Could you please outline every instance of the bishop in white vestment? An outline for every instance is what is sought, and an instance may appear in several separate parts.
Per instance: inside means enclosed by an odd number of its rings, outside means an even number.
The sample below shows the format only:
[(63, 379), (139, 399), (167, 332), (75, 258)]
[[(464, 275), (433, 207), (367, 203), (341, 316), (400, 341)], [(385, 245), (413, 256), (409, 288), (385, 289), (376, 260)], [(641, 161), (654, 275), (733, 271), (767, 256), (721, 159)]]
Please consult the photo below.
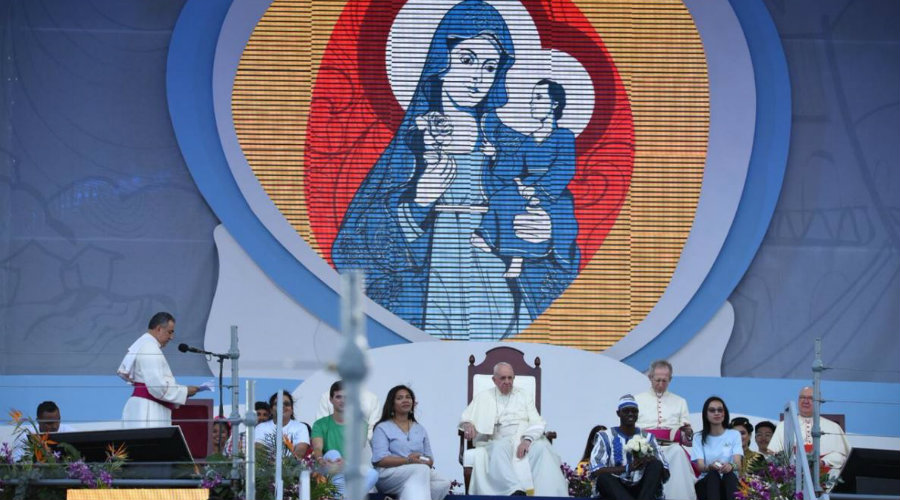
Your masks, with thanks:
[(161, 350), (174, 336), (175, 321), (169, 313), (157, 313), (151, 320), (147, 331), (132, 344), (117, 371), (118, 375), (134, 386), (133, 393), (126, 403), (122, 417), (124, 428), (160, 427), (171, 425), (171, 414), (176, 405), (184, 404), (187, 398), (197, 393), (199, 387), (181, 385), (177, 383)]
[(508, 363), (499, 363), (494, 368), (494, 387), (476, 395), (462, 414), (460, 428), (468, 439), (474, 439), (476, 449), (467, 451), (464, 464), (473, 468), (469, 494), (477, 495), (508, 495), (518, 492), (529, 492), (536, 496), (568, 497), (568, 484), (560, 469), (561, 461), (544, 435), (546, 424), (536, 409), (533, 397), (530, 393), (513, 387), (514, 371)]
[[(675, 441), (680, 429), (683, 436), (687, 434), (692, 435), (690, 428), (690, 417), (686, 400), (667, 390), (672, 377), (672, 367), (667, 361), (659, 360), (651, 364), (649, 375), (652, 389), (634, 396), (639, 408), (637, 424), (639, 428), (653, 432), (662, 429), (668, 431), (667, 435), (662, 436), (654, 432), (655, 437), (671, 441)], [(694, 484), (696, 479), (687, 451), (678, 443), (661, 444), (661, 451), (669, 466), (670, 476), (664, 487), (665, 498), (690, 500), (697, 500)]]
[[(820, 429), (823, 434), (820, 439), (820, 460), (830, 468), (830, 475), (836, 478), (840, 473), (851, 451), (851, 447), (847, 441), (843, 430), (837, 423), (820, 416)], [(803, 434), (804, 444), (811, 448), (812, 444), (813, 407), (812, 388), (804, 387), (799, 394), (798, 401), (800, 430)], [(770, 452), (775, 453), (783, 451), (785, 447), (784, 438), (784, 421), (778, 423), (768, 448)]]

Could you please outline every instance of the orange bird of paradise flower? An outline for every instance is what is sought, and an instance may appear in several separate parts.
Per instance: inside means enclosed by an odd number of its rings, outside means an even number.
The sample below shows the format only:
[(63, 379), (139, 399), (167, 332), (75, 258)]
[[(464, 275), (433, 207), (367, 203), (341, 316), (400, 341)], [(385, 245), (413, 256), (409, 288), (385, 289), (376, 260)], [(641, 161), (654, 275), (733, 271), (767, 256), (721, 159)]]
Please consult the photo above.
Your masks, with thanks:
[(11, 409), (9, 412), (10, 417), (12, 418), (12, 422), (17, 425), (21, 423), (23, 415), (21, 411), (15, 409)]
[(33, 445), (34, 458), (39, 462), (44, 462), (46, 457), (45, 453), (49, 456), (50, 450), (50, 446), (58, 443), (50, 439), (48, 433), (38, 434), (34, 434), (30, 434), (29, 437)]
[(125, 443), (121, 443), (118, 447), (114, 447), (113, 443), (109, 443), (106, 448), (107, 461), (115, 461), (120, 460), (122, 461), (127, 460), (128, 456), (126, 450)]
[(291, 440), (287, 435), (283, 435), (283, 440), (284, 446), (292, 452), (293, 452), (294, 446)]

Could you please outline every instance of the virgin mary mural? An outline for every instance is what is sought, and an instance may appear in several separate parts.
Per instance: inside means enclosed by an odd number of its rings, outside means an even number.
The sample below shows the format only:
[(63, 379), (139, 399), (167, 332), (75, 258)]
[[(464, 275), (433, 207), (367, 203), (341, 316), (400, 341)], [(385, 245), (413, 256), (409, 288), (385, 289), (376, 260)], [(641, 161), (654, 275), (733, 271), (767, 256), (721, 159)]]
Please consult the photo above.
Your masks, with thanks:
[[(578, 229), (571, 211), (572, 196), (566, 187), (572, 175), (571, 169), (549, 169), (557, 189), (550, 207), (532, 200), (525, 211), (512, 215), (514, 237), (545, 249), (538, 253), (528, 253), (515, 272), (510, 272), (510, 258), (502, 254), (493, 239), (483, 238), (482, 219), (487, 212), (501, 210), (502, 197), (490, 197), (488, 187), (500, 174), (517, 179), (526, 178), (525, 159), (536, 143), (530, 137), (504, 124), (496, 114), (509, 100), (506, 77), (515, 60), (515, 49), (508, 25), (496, 9), (482, 0), (465, 0), (452, 7), (441, 20), (432, 37), (416, 88), (394, 137), (364, 179), (348, 207), (330, 253), (337, 270), (364, 269), (369, 297), (410, 323), (435, 336), (447, 339), (497, 340), (518, 333), (545, 310), (569, 285), (578, 272), (580, 257), (575, 241)], [(565, 147), (572, 150), (557, 154), (574, 158), (574, 145), (570, 140)], [(510, 202), (510, 211), (525, 204)]]

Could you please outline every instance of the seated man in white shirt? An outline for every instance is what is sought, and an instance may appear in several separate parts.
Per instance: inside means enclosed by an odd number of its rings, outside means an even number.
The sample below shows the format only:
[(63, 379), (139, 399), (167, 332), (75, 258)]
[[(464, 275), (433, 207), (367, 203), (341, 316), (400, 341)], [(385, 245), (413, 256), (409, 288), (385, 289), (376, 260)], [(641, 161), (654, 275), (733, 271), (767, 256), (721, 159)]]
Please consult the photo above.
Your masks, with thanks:
[(61, 416), (59, 407), (52, 401), (44, 401), (38, 405), (36, 413), (39, 433), (71, 432), (75, 430), (72, 427), (66, 424), (61, 423)]
[(525, 494), (533, 489), (533, 496), (568, 497), (568, 484), (560, 469), (561, 461), (544, 435), (546, 424), (536, 409), (533, 396), (529, 392), (513, 387), (515, 374), (511, 365), (501, 362), (494, 366), (493, 377), (494, 387), (476, 394), (462, 415), (459, 427), (463, 432), (466, 439), (474, 439), (476, 448), (473, 452), (472, 475), (470, 495), (498, 495)]
[[(820, 441), (820, 460), (831, 469), (829, 473), (832, 478), (838, 477), (852, 449), (846, 440), (844, 432), (837, 423), (820, 416), (819, 422), (822, 434)], [(813, 398), (813, 391), (811, 387), (802, 387), (798, 397), (798, 406), (800, 425), (799, 433), (801, 431), (808, 452), (812, 450)], [(784, 438), (784, 421), (778, 424), (767, 449), (772, 453), (777, 453), (783, 451), (785, 447)]]
[[(61, 423), (61, 417), (60, 410), (56, 403), (52, 401), (44, 401), (38, 405), (36, 412), (38, 426), (37, 431), (41, 433), (71, 432), (75, 430), (66, 424)], [(17, 461), (21, 460), (24, 456), (27, 446), (27, 440), (33, 429), (26, 428), (16, 439), (13, 451), (13, 459)]]
[(663, 454), (669, 466), (670, 477), (664, 486), (664, 497), (687, 500), (696, 500), (696, 493), (694, 488), (695, 476), (687, 451), (677, 441), (689, 447), (691, 443), (693, 432), (690, 423), (687, 403), (685, 399), (667, 390), (673, 374), (672, 365), (665, 360), (657, 360), (651, 363), (648, 374), (651, 384), (651, 390), (635, 395), (639, 408), (637, 426), (652, 433), (659, 439)]

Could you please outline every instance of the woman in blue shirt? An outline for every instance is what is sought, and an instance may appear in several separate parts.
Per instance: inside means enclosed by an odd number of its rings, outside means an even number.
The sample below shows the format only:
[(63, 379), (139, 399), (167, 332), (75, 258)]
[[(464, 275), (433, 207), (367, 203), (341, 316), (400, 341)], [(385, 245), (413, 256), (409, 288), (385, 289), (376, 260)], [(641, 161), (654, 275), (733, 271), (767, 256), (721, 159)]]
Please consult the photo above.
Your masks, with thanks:
[(374, 428), (372, 440), (372, 462), (378, 473), (377, 489), (385, 494), (397, 496), (398, 500), (442, 500), (449, 491), (451, 482), (438, 476), (432, 468), (434, 462), (428, 436), (423, 426), (416, 422), (414, 414), (415, 398), (413, 391), (407, 386), (399, 385), (392, 388), (386, 397), (381, 418)]
[(733, 499), (738, 487), (737, 471), (739, 471), (743, 454), (741, 436), (736, 430), (725, 428), (730, 419), (730, 414), (723, 400), (716, 396), (711, 396), (704, 403), (702, 416), (703, 428), (700, 438), (694, 437), (691, 453), (692, 459), (703, 472), (695, 487), (699, 500), (718, 500)]

